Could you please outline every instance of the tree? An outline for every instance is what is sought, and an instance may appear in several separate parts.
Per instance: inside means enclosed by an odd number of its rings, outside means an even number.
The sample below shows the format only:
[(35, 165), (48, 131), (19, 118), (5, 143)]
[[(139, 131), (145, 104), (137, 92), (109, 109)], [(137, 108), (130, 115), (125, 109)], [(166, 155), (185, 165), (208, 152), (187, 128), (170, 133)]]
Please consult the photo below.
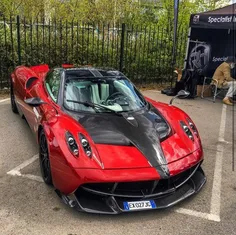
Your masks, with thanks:
[[(145, 1), (135, 0), (56, 0), (0, 0), (0, 12), (6, 17), (14, 17), (17, 15), (25, 16), (27, 18), (33, 18), (37, 17), (44, 18), (58, 18), (69, 21), (78, 20), (88, 22), (104, 22), (116, 25), (119, 22), (124, 22), (130, 24), (149, 24), (167, 26), (171, 31), (173, 27), (173, 18), (174, 14), (173, 9), (174, 0)], [(190, 15), (192, 13), (210, 10), (229, 4), (230, 0), (180, 0), (179, 17), (179, 23), (180, 27), (187, 27)]]
[(40, 16), (42, 17), (44, 13), (44, 2), (40, 0), (1, 0), (0, 3), (0, 12), (7, 18), (11, 17), (15, 17), (16, 15), (20, 15), (25, 17), (28, 18), (38, 17)]

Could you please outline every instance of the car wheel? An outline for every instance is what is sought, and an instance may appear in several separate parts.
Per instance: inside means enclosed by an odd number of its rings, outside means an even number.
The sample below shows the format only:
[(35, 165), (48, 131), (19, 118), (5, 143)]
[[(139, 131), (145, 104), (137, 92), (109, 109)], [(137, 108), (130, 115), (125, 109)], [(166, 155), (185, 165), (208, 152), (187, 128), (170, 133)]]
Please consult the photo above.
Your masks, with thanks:
[(49, 185), (52, 185), (52, 179), (51, 172), (50, 161), (48, 148), (46, 136), (43, 130), (40, 132), (39, 139), (39, 154), (40, 166), (42, 177), (45, 183)]
[(11, 106), (12, 112), (18, 114), (18, 111), (15, 100), (14, 91), (12, 83), (11, 82), (10, 92)]

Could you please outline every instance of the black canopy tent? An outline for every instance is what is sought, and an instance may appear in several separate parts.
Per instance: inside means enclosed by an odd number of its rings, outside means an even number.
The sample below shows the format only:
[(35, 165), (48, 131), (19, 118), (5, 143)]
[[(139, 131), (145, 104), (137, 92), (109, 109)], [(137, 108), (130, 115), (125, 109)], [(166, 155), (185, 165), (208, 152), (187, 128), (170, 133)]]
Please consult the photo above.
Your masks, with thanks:
[(190, 20), (190, 25), (188, 43), (186, 55), (184, 68), (190, 70), (197, 70), (201, 72), (204, 76), (211, 77), (218, 66), (230, 56), (235, 56), (236, 52), (236, 42), (235, 44), (236, 36), (236, 4), (232, 4), (223, 8), (212, 11), (204, 12), (191, 15)]

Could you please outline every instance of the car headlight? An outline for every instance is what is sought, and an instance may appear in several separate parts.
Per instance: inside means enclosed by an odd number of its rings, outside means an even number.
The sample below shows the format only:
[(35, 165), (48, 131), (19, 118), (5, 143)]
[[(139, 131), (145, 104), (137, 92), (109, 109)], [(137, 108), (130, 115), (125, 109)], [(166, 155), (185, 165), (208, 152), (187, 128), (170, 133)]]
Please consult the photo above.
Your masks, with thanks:
[(180, 121), (180, 124), (182, 128), (188, 137), (193, 141), (194, 139), (194, 137), (190, 129), (185, 123), (186, 122)]
[(196, 128), (196, 127), (189, 118), (186, 118), (187, 121), (194, 134), (198, 136), (198, 132)]
[(84, 135), (80, 133), (79, 135), (81, 143), (82, 146), (86, 155), (91, 158), (92, 156), (92, 152), (91, 147), (88, 141)]
[(67, 144), (69, 149), (73, 155), (77, 157), (79, 153), (78, 145), (77, 144), (75, 139), (72, 134), (68, 131), (67, 131), (65, 135)]

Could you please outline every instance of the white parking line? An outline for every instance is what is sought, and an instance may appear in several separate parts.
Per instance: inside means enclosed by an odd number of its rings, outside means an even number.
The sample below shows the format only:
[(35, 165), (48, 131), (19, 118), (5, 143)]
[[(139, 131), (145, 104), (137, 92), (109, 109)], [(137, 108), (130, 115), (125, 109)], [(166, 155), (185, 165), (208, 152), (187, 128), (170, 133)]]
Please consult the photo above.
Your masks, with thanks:
[(38, 176), (30, 174), (22, 174), (20, 175), (24, 178), (27, 178), (35, 181), (43, 183), (44, 182), (41, 176)]
[[(226, 112), (227, 106), (223, 105), (221, 117), (220, 127), (218, 140), (219, 142), (216, 149), (216, 159), (213, 180), (212, 195), (211, 200), (210, 213), (205, 213), (197, 211), (184, 208), (179, 208), (174, 210), (175, 212), (187, 215), (193, 216), (204, 219), (217, 222), (220, 222), (220, 215), (221, 193), (221, 186), (222, 170), (223, 156), (224, 146), (221, 144), (225, 142), (224, 138), (226, 121)], [(22, 174), (20, 171), (24, 168), (32, 163), (38, 159), (38, 154), (27, 160), (7, 173), (7, 174), (15, 176), (19, 176), (33, 180), (39, 182), (43, 182), (42, 178), (39, 176), (34, 175), (30, 174)]]
[(11, 175), (15, 176), (13, 175), (19, 175), (20, 171), (21, 170), (27, 166), (32, 163), (36, 160), (38, 159), (38, 154), (29, 159), (24, 162), (10, 171), (6, 173)]
[(216, 158), (214, 172), (213, 180), (212, 195), (211, 200), (210, 213), (204, 213), (196, 211), (190, 210), (184, 208), (180, 208), (174, 211), (180, 213), (195, 216), (200, 218), (204, 218), (210, 220), (218, 222), (220, 222), (220, 217), (221, 197), (221, 188), (222, 170), (223, 160), (224, 146), (221, 144), (226, 142), (224, 139), (226, 123), (226, 114), (227, 106), (223, 104), (222, 111), (220, 125), (218, 140), (218, 143), (216, 149)]
[(8, 98), (6, 99), (0, 100), (0, 103), (10, 100), (10, 98)]
[(35, 181), (42, 182), (43, 182), (43, 181), (42, 177), (30, 174), (22, 174), (20, 171), (27, 166), (31, 164), (38, 159), (38, 154), (29, 159), (24, 162), (18, 166), (6, 173), (9, 175), (17, 176), (21, 176), (21, 177), (30, 179)]
[(180, 209), (176, 209), (175, 212), (187, 215), (194, 216), (200, 218), (209, 220), (217, 222), (220, 222), (220, 217), (216, 215), (210, 213), (209, 215), (209, 213), (205, 213), (193, 210), (182, 208), (178, 208)]
[(219, 142), (217, 145), (215, 168), (214, 173), (213, 182), (212, 195), (211, 202), (211, 206), (210, 213), (214, 215), (220, 216), (221, 193), (221, 187), (222, 171), (223, 155), (224, 151), (224, 147), (222, 144), (222, 142), (224, 142), (225, 129), (226, 125), (226, 112), (227, 106), (225, 105), (223, 105), (221, 117), (221, 120), (219, 134), (218, 140)]

